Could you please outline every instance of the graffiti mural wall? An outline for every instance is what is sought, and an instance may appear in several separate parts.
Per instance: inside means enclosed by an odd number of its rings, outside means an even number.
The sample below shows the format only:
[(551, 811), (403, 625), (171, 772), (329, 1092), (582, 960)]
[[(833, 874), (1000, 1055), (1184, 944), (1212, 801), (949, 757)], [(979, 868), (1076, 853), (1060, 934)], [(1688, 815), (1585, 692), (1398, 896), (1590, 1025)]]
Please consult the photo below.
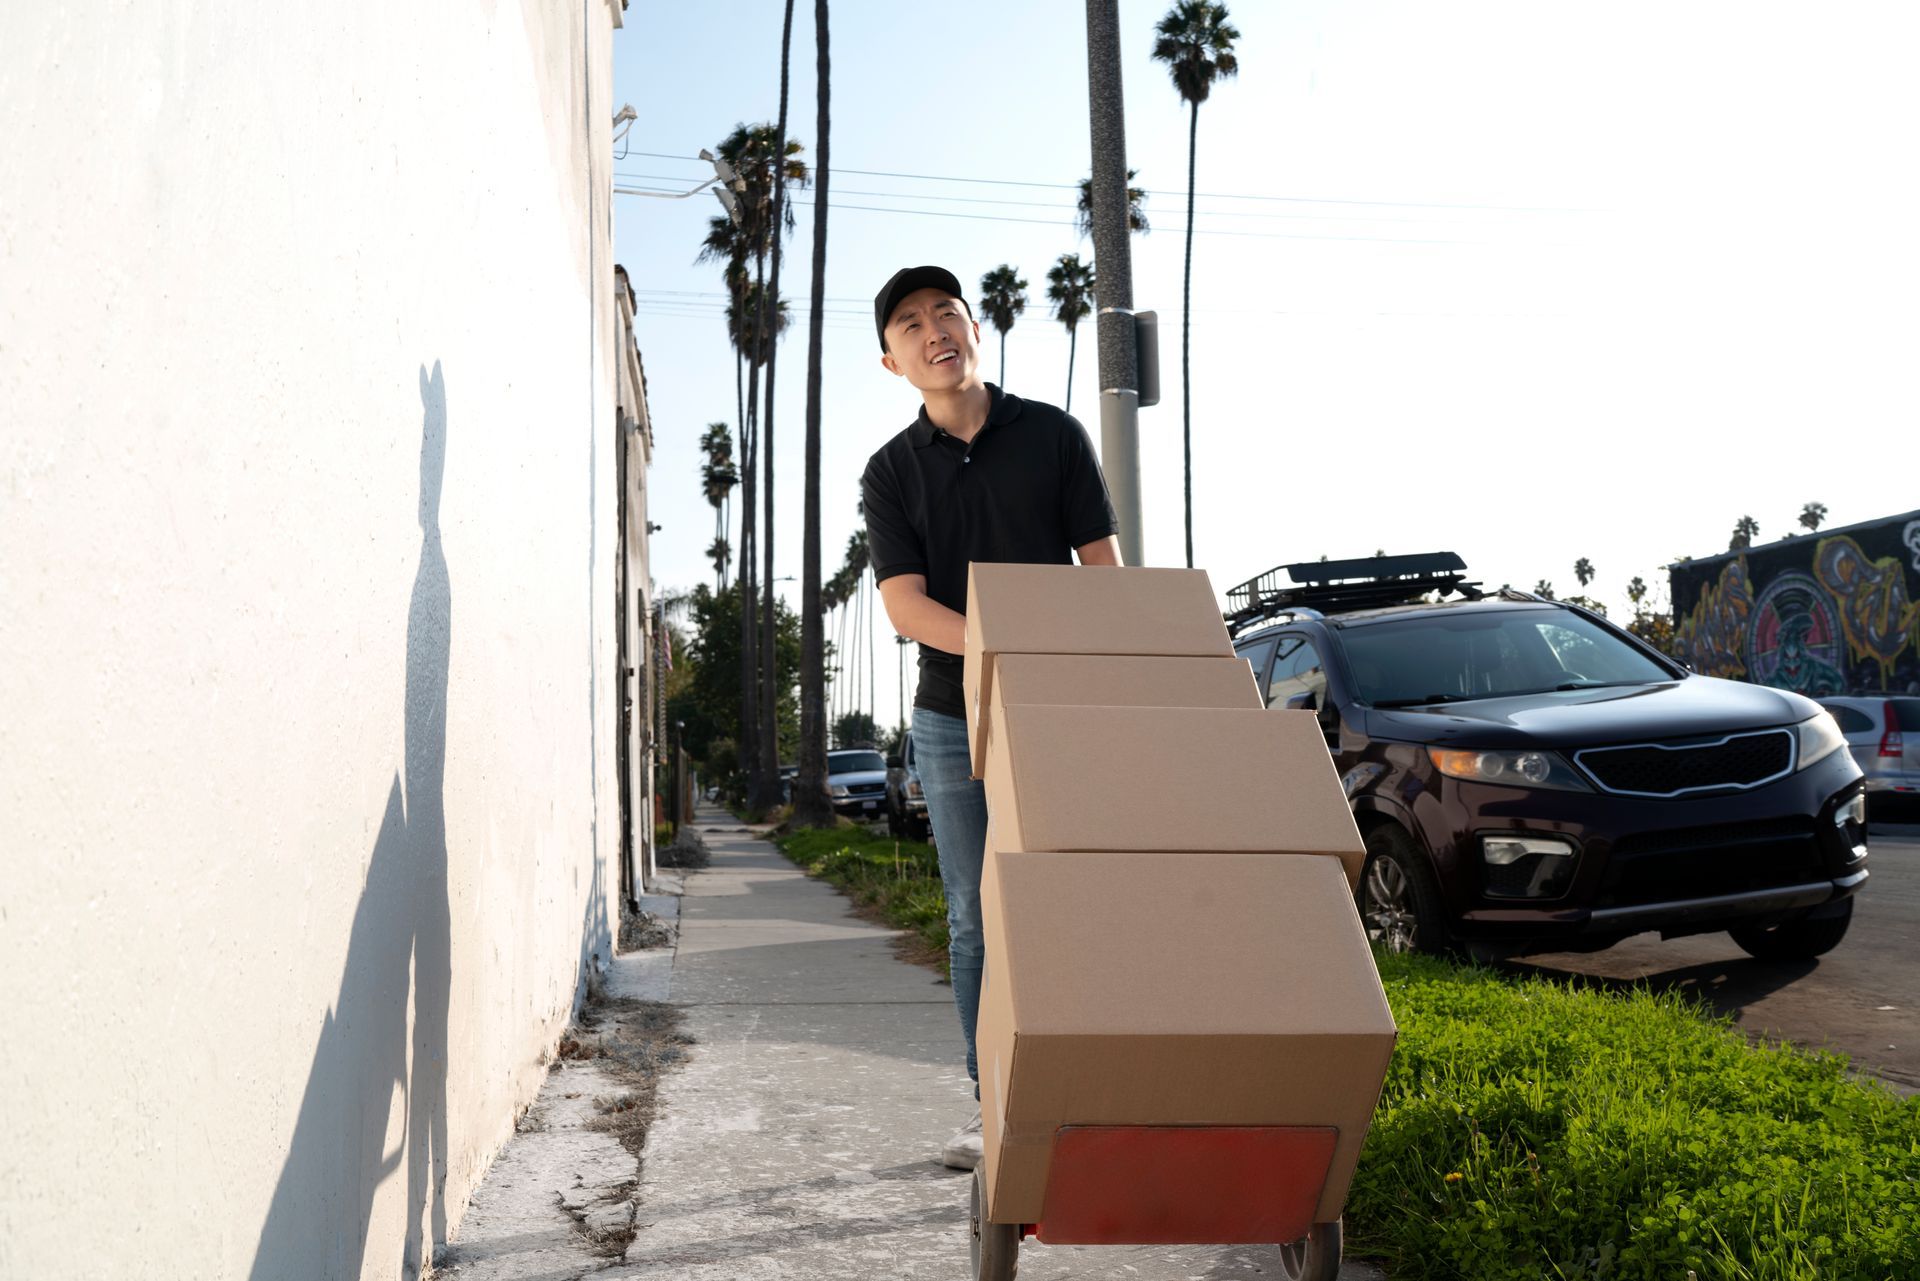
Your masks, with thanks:
[(1788, 539), (1748, 550), (1669, 566), (1678, 654), (1699, 672), (1821, 695), (1883, 691), (1920, 694), (1920, 510), (1878, 521)]

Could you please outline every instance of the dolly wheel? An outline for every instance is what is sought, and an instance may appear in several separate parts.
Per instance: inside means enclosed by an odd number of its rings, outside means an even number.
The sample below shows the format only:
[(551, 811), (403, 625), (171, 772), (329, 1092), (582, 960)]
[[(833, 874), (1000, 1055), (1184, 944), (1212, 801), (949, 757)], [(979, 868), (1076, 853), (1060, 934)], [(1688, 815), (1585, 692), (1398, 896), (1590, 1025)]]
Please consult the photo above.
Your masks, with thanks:
[(1015, 1281), (1020, 1234), (1017, 1225), (992, 1223), (987, 1220), (984, 1168), (974, 1170), (970, 1219), (971, 1252), (973, 1281)]
[(1342, 1256), (1342, 1224), (1339, 1219), (1329, 1223), (1315, 1224), (1306, 1238), (1280, 1247), (1280, 1275), (1290, 1281), (1336, 1281), (1341, 1268)]

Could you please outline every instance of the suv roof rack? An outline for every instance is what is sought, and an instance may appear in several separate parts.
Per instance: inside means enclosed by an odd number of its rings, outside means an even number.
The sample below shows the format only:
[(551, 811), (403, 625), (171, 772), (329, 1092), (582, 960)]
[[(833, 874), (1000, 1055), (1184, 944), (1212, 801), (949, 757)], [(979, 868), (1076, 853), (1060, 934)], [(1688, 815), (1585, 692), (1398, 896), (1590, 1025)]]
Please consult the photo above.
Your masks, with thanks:
[[(1227, 591), (1230, 610), (1224, 615), (1231, 634), (1281, 614), (1325, 615), (1412, 602), (1431, 591), (1443, 596), (1456, 591), (1469, 600), (1481, 599), (1480, 583), (1465, 581), (1465, 562), (1453, 551), (1396, 556), (1280, 565)], [(1282, 586), (1282, 574), (1293, 586)]]

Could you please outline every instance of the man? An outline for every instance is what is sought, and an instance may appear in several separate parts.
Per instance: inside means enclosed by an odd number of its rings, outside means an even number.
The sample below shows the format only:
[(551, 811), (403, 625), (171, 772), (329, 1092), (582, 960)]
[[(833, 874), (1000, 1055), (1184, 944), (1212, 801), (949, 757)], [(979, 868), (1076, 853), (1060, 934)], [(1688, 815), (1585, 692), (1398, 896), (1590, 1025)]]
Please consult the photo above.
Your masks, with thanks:
[[(875, 296), (875, 320), (885, 369), (909, 382), (924, 400), (916, 420), (872, 455), (862, 480), (871, 565), (894, 630), (919, 642), (919, 676), (912, 721), (916, 756), (948, 902), (952, 987), (967, 1046), (967, 1070), (979, 1098), (975, 1035), (984, 954), (979, 895), (987, 817), (983, 786), (972, 778), (962, 685), (968, 567), (972, 561), (1069, 564), (1119, 565), (1116, 518), (1088, 434), (1078, 421), (1055, 407), (1011, 396), (980, 378), (980, 332), (953, 274), (937, 266), (902, 268)], [(943, 1148), (944, 1164), (966, 1170), (981, 1160), (980, 1113)]]

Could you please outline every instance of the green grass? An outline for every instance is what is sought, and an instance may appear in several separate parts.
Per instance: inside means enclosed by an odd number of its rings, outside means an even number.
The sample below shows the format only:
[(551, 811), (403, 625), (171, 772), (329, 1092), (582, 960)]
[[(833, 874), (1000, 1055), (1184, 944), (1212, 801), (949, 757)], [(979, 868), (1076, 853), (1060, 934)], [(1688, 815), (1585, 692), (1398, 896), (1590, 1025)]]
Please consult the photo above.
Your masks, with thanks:
[[(1349, 1253), (1381, 1259), (1395, 1281), (1565, 1279), (1743, 1281), (1913, 1281), (1920, 1276), (1920, 1102), (1851, 1078), (1843, 1056), (1751, 1043), (1727, 1022), (1678, 994), (1618, 993), (1432, 959), (1383, 956), (1377, 962), (1401, 1033), (1345, 1214)], [(798, 865), (846, 890), (870, 913), (915, 935), (938, 958), (947, 943), (944, 900), (931, 847), (875, 837), (844, 829), (795, 833), (779, 842)]]
[(1347, 1222), (1354, 1251), (1382, 1257), (1396, 1281), (1405, 1278), (1685, 1278), (1690, 1270), (1702, 1281), (1920, 1278), (1920, 1102), (1850, 1078), (1842, 1056), (1751, 1044), (1727, 1023), (1677, 995), (1615, 994), (1424, 959), (1382, 957), (1380, 967), (1401, 1035), (1349, 1204)]

